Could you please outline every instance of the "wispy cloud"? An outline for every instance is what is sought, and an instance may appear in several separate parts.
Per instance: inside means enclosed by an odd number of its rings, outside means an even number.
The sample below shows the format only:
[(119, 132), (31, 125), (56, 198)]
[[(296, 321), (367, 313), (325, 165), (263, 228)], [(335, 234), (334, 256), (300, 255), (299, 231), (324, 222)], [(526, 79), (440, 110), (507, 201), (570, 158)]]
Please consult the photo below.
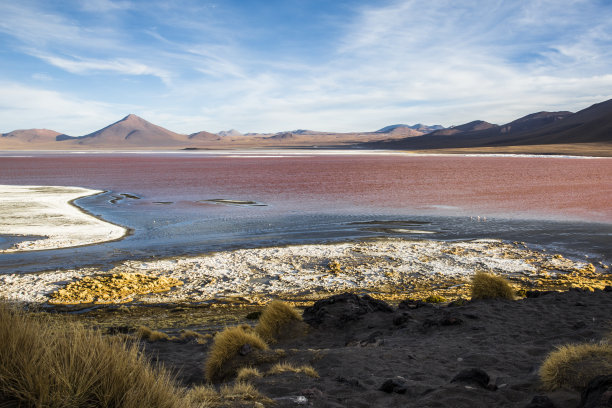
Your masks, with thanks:
[(79, 98), (68, 94), (10, 82), (0, 82), (0, 123), (11, 124), (10, 128), (0, 129), (0, 132), (6, 132), (18, 129), (23, 129), (35, 127), (43, 127), (61, 132), (65, 132), (72, 135), (81, 135), (90, 132), (107, 125), (109, 118), (120, 118), (124, 111), (131, 111), (134, 107), (118, 104), (110, 104), (98, 101)]
[(163, 69), (155, 68), (136, 61), (121, 58), (112, 60), (80, 59), (68, 59), (50, 55), (34, 54), (39, 58), (54, 66), (61, 68), (69, 72), (77, 74), (84, 74), (93, 72), (108, 71), (126, 75), (150, 75), (160, 78), (165, 84), (170, 84), (171, 80), (171, 74)]
[[(142, 90), (138, 108), (166, 122), (160, 124), (183, 133), (234, 127), (244, 131), (274, 131), (302, 127), (341, 131), (375, 129), (394, 122), (422, 122), (448, 125), (480, 119), (501, 123), (541, 109), (578, 109), (611, 97), (612, 35), (612, 5), (596, 0), (510, 2), (499, 0), (398, 0), (346, 3), (353, 8), (316, 20), (316, 28), (311, 15), (276, 14), (275, 5), (253, 7), (237, 0), (215, 4), (184, 0), (176, 2), (129, 0), (96, 0), (81, 3), (77, 13), (65, 12), (49, 3), (30, 0), (23, 3), (0, 3), (0, 33), (14, 52), (33, 56), (43, 63), (35, 72), (56, 68), (81, 78), (103, 74), (121, 106), (122, 87), (131, 77), (146, 76), (160, 78), (161, 83), (145, 82), (154, 89)], [(74, 88), (62, 93), (89, 100), (86, 90)], [(131, 100), (139, 100), (138, 88), (130, 88)], [(104, 103), (113, 104), (110, 95)], [(302, 37), (285, 39), (282, 35)]]

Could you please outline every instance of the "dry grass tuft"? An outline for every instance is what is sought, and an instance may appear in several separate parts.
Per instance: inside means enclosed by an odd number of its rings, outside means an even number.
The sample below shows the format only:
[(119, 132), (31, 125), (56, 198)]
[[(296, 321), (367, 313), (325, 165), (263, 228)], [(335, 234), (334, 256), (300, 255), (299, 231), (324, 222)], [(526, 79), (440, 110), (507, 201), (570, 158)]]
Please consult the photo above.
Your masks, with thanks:
[(292, 324), (302, 321), (302, 317), (296, 309), (289, 305), (281, 301), (276, 300), (269, 303), (263, 311), (260, 317), (257, 325), (255, 329), (258, 334), (268, 342), (275, 342), (278, 338), (282, 331)]
[(423, 300), (427, 303), (442, 303), (447, 302), (447, 299), (441, 296), (437, 295), (431, 295), (426, 298)]
[(179, 341), (185, 341), (194, 340), (198, 343), (201, 344), (205, 344), (209, 341), (208, 340), (212, 338), (212, 334), (201, 334), (197, 332), (190, 330), (181, 330), (180, 334), (178, 338)]
[(205, 373), (208, 380), (211, 381), (216, 377), (225, 363), (237, 355), (243, 346), (248, 345), (255, 349), (266, 350), (268, 347), (264, 340), (254, 331), (240, 326), (226, 329), (215, 336), (206, 362)]
[(158, 331), (153, 330), (145, 326), (139, 326), (136, 331), (136, 334), (139, 338), (153, 342), (158, 341), (167, 341), (172, 340), (168, 334)]
[(130, 408), (135, 407), (185, 407), (184, 394), (177, 388), (169, 374), (162, 369), (154, 368), (142, 355), (136, 347), (116, 338), (102, 337), (99, 332), (87, 329), (73, 321), (42, 316), (33, 317), (0, 304), (0, 394), (0, 400), (14, 402), (17, 406), (60, 408), (92, 407), (97, 406)]
[(585, 387), (590, 380), (596, 376), (601, 375), (612, 375), (612, 344), (602, 343), (592, 343), (572, 345), (565, 345), (550, 353), (543, 363), (539, 371), (540, 378), (544, 388), (550, 390), (565, 387), (580, 390)]
[(241, 381), (237, 381), (232, 385), (222, 385), (218, 392), (214, 387), (209, 385), (196, 387), (191, 390), (188, 395), (188, 399), (191, 407), (196, 408), (216, 408), (227, 407), (246, 406), (245, 404), (249, 402), (258, 402), (261, 404), (271, 404), (274, 402), (258, 392), (256, 388), (250, 383)]
[(237, 381), (241, 381), (246, 380), (253, 378), (258, 378), (262, 376), (261, 372), (256, 368), (252, 367), (243, 367), (238, 370), (236, 378)]
[(308, 365), (297, 366), (290, 363), (284, 362), (280, 362), (271, 367), (266, 374), (271, 375), (287, 372), (302, 373), (314, 378), (318, 378), (320, 376), (317, 372), (312, 366)]
[(471, 295), (472, 299), (496, 299), (500, 298), (514, 300), (514, 291), (507, 280), (500, 276), (483, 272), (476, 272), (472, 279)]

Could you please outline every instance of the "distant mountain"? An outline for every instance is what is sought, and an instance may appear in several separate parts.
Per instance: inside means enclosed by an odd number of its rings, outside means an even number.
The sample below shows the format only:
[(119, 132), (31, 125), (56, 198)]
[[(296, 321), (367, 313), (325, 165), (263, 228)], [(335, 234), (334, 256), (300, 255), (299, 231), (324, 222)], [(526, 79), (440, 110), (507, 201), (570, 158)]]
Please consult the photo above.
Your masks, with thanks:
[(0, 134), (0, 138), (6, 140), (10, 140), (14, 142), (27, 143), (31, 143), (44, 142), (44, 143), (56, 141), (56, 138), (62, 134), (53, 130), (43, 129), (25, 129), (23, 130), (17, 130), (4, 134)]
[(468, 123), (456, 126), (452, 126), (448, 128), (439, 129), (428, 134), (431, 136), (446, 136), (455, 135), (459, 133), (471, 132), (476, 131), (484, 130), (498, 127), (498, 126), (485, 121), (480, 120), (476, 120)]
[(405, 128), (415, 130), (424, 134), (432, 132), (440, 129), (444, 129), (444, 127), (440, 125), (436, 125), (430, 126), (418, 123), (418, 124), (413, 125), (399, 124), (387, 126), (382, 128), (376, 131), (376, 133), (389, 133), (395, 130)]
[[(216, 134), (204, 131), (186, 135), (173, 132), (132, 114), (102, 129), (80, 137), (69, 136), (52, 130), (42, 129), (17, 130), (0, 135), (0, 150), (138, 149), (143, 150), (168, 149), (200, 149), (312, 147), (343, 148), (349, 147), (418, 150), (447, 149), (461, 149), (468, 148), (488, 152), (501, 147), (512, 147), (515, 151), (528, 152), (531, 146), (538, 146), (536, 152), (556, 151), (571, 152), (577, 149), (591, 149), (586, 154), (612, 154), (612, 99), (589, 107), (576, 113), (566, 111), (533, 113), (500, 126), (479, 120), (448, 128), (439, 125), (431, 126), (421, 124), (409, 125), (399, 124), (387, 126), (375, 132), (334, 133), (300, 129), (272, 134), (241, 133), (233, 129)], [(544, 146), (558, 146), (549, 149)]]
[(221, 136), (219, 135), (204, 131), (200, 131), (200, 132), (190, 134), (188, 137), (188, 140), (193, 142), (204, 141), (216, 141), (221, 140)]
[(240, 137), (244, 135), (240, 132), (234, 129), (230, 129), (230, 130), (218, 132), (218, 135), (224, 137)]
[(136, 148), (143, 148), (150, 147), (155, 148), (181, 146), (185, 144), (186, 136), (172, 132), (166, 129), (151, 123), (133, 114), (130, 114), (122, 119), (104, 128), (92, 133), (83, 136), (63, 138), (62, 143), (73, 145), (75, 144), (85, 146), (110, 148), (114, 146)]
[(366, 143), (362, 147), (393, 149), (412, 149), (417, 150), (434, 149), (538, 145), (612, 142), (612, 100), (589, 107), (576, 113), (566, 111), (554, 112), (540, 112), (531, 114), (500, 126), (495, 125), (482, 121), (474, 121), (462, 125), (436, 131), (420, 137), (412, 137), (399, 140), (376, 143)]

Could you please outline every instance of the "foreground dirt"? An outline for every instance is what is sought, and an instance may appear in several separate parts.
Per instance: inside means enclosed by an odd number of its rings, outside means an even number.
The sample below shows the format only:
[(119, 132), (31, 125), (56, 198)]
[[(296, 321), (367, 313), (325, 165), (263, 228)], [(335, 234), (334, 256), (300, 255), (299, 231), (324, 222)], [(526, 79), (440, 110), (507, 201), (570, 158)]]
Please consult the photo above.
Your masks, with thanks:
[[(581, 394), (575, 390), (542, 391), (540, 387), (537, 371), (548, 353), (563, 344), (601, 341), (612, 333), (612, 291), (608, 289), (594, 291), (575, 289), (565, 292), (528, 292), (529, 297), (519, 300), (485, 300), (434, 305), (411, 301), (392, 307), (371, 298), (348, 294), (321, 301), (317, 308), (306, 309), (303, 315), (309, 327), (306, 334), (281, 341), (274, 345), (275, 361), (261, 362), (246, 355), (231, 364), (255, 366), (264, 374), (277, 360), (298, 365), (311, 364), (320, 376), (316, 379), (303, 373), (287, 372), (250, 379), (263, 394), (273, 399), (278, 407), (308, 406), (319, 407), (526, 407), (535, 395), (547, 396), (557, 408), (578, 407)], [(202, 338), (186, 341), (142, 341), (147, 356), (175, 371), (180, 382), (187, 386), (205, 384), (204, 367), (211, 341)], [(482, 369), (490, 378), (483, 384), (452, 381), (456, 375), (467, 369)], [(209, 334), (212, 326), (195, 321), (189, 325), (189, 311), (183, 308), (176, 313), (185, 313), (182, 327)], [(249, 322), (245, 315), (253, 309), (240, 309), (227, 324), (232, 325)], [(396, 385), (385, 392), (380, 388), (390, 380)], [(178, 335), (180, 327), (163, 329), (171, 335)], [(231, 375), (224, 383), (233, 383)]]

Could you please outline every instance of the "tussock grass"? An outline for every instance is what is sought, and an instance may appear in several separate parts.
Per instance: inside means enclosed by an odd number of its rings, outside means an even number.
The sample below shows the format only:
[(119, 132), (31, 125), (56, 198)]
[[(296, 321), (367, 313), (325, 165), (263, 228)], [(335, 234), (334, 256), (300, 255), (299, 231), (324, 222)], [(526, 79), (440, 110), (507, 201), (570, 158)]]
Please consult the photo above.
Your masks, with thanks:
[(431, 295), (426, 298), (423, 300), (427, 303), (442, 303), (447, 302), (447, 299), (441, 296), (437, 295)]
[(302, 318), (298, 311), (288, 304), (281, 301), (276, 300), (269, 303), (263, 311), (256, 326), (255, 331), (264, 339), (269, 342), (275, 342), (281, 334), (283, 330), (293, 323), (301, 322)]
[(196, 408), (217, 408), (226, 407), (247, 406), (246, 403), (251, 402), (258, 402), (262, 404), (271, 404), (274, 402), (258, 392), (256, 388), (250, 383), (242, 381), (237, 381), (231, 385), (222, 385), (218, 392), (214, 387), (209, 385), (196, 387), (191, 390), (188, 395), (188, 399), (191, 407)]
[(168, 334), (158, 331), (153, 330), (145, 326), (139, 326), (136, 331), (136, 334), (139, 338), (153, 342), (158, 341), (167, 341), (172, 340)]
[(137, 347), (117, 338), (104, 337), (98, 332), (71, 321), (41, 316), (34, 317), (0, 304), (0, 401), (10, 401), (25, 407), (73, 408), (92, 407), (121, 407), (125, 408), (140, 407), (185, 407), (184, 393), (176, 387), (172, 378), (166, 371), (154, 367), (142, 356)]
[(205, 365), (205, 373), (208, 380), (211, 381), (216, 377), (225, 363), (237, 355), (242, 347), (248, 344), (253, 348), (264, 350), (268, 349), (268, 345), (255, 331), (251, 330), (249, 326), (239, 326), (226, 329), (215, 336), (209, 352), (208, 358)]
[(585, 387), (592, 378), (599, 375), (612, 375), (612, 345), (604, 342), (600, 343), (592, 343), (569, 345), (565, 345), (550, 353), (545, 360), (540, 368), (539, 373), (542, 384), (545, 389), (552, 390), (564, 387), (580, 390)]
[(208, 340), (212, 338), (212, 334), (206, 334), (204, 335), (199, 333), (192, 330), (181, 330), (178, 340), (183, 341), (196, 340), (197, 343), (201, 344), (205, 344), (209, 341)]
[(507, 280), (500, 276), (479, 271), (475, 273), (472, 279), (471, 294), (472, 299), (496, 299), (500, 298), (514, 300), (514, 291)]
[(262, 376), (262, 374), (257, 368), (253, 367), (243, 367), (238, 370), (236, 378), (237, 381), (242, 381), (247, 380), (253, 378), (258, 378)]
[(284, 362), (280, 362), (271, 367), (266, 374), (269, 375), (279, 374), (285, 372), (302, 373), (314, 378), (318, 378), (320, 376), (317, 372), (312, 366), (308, 365), (297, 366), (290, 363)]

